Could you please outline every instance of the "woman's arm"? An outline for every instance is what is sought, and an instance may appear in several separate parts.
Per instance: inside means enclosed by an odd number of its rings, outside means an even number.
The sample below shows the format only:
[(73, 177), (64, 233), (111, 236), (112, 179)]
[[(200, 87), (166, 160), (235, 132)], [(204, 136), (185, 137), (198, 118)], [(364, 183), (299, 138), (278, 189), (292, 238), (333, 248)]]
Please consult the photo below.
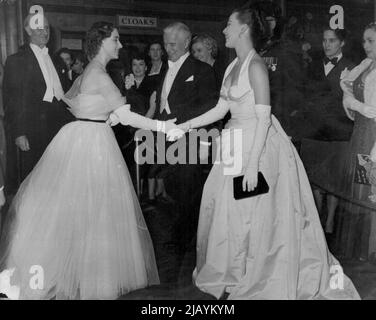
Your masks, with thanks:
[(166, 121), (167, 122), (149, 119), (134, 112), (130, 111), (130, 105), (126, 103), (126, 98), (122, 96), (119, 90), (111, 80), (108, 75), (108, 79), (105, 74), (104, 78), (100, 79), (99, 80), (102, 85), (98, 89), (99, 92), (103, 97), (106, 100), (108, 108), (113, 111), (110, 117), (111, 122), (114, 123), (119, 122), (123, 125), (129, 125), (133, 127), (143, 129), (156, 131), (160, 131), (166, 133), (172, 129), (176, 129), (176, 125), (173, 124), (177, 119)]
[(168, 133), (171, 129), (177, 129), (177, 126), (175, 125), (176, 119), (169, 120), (167, 121), (163, 121), (153, 120), (140, 115), (131, 111), (130, 110), (130, 105), (123, 105), (116, 109), (110, 116), (111, 122), (116, 124), (120, 122), (123, 125), (128, 125), (136, 128), (155, 131), (159, 131), (164, 133)]
[(257, 124), (255, 134), (248, 164), (248, 167), (258, 167), (261, 154), (264, 148), (265, 143), (268, 131), (271, 124), (271, 117), (270, 94), (268, 73), (265, 65), (256, 60), (250, 63), (249, 72), (249, 79), (255, 95), (255, 107), (257, 120)]
[(269, 86), (268, 72), (264, 63), (259, 59), (255, 59), (250, 63), (249, 70), (249, 78), (252, 89), (253, 88), (255, 96), (255, 108), (257, 120), (256, 128), (250, 155), (247, 163), (245, 164), (244, 169), (243, 190), (253, 190), (256, 188), (258, 181), (259, 161), (265, 145), (266, 139), (271, 123), (270, 89)]
[(207, 112), (200, 116), (190, 120), (178, 126), (185, 131), (189, 130), (190, 129), (199, 128), (215, 122), (219, 120), (223, 119), (229, 110), (229, 106), (227, 101), (224, 96), (221, 95), (218, 102), (216, 106)]

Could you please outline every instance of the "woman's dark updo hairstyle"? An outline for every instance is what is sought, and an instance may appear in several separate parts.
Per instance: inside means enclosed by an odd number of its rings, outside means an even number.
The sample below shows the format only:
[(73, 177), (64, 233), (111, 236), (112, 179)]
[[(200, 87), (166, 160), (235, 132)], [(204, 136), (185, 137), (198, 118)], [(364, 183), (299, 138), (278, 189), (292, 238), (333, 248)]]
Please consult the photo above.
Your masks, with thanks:
[(281, 7), (277, 4), (273, 2), (265, 1), (260, 1), (256, 3), (253, 5), (258, 7), (257, 8), (263, 12), (265, 18), (269, 17), (273, 17), (275, 19), (276, 23), (273, 36), (270, 38), (273, 40), (281, 40), (284, 29), (285, 22), (284, 19), (282, 15), (282, 11)]
[(251, 40), (256, 48), (260, 43), (264, 41), (267, 36), (268, 32), (268, 26), (266, 21), (264, 11), (260, 10), (260, 6), (247, 4), (235, 10), (232, 12), (237, 14), (237, 18), (241, 24), (246, 24), (250, 27), (251, 33)]
[(86, 35), (85, 48), (86, 53), (89, 60), (93, 59), (99, 52), (103, 40), (110, 37), (112, 33), (115, 28), (113, 24), (108, 22), (95, 22), (92, 26)]

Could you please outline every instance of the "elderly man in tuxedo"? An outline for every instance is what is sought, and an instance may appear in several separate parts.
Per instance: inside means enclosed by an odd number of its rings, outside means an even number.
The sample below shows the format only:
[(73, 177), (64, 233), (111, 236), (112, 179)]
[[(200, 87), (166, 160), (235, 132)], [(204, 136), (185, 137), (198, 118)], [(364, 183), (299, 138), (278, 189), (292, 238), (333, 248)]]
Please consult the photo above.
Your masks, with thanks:
[[(156, 117), (160, 120), (177, 119), (177, 123), (182, 123), (206, 112), (215, 106), (218, 100), (218, 94), (216, 88), (216, 80), (214, 71), (211, 66), (196, 59), (190, 55), (191, 32), (187, 26), (179, 21), (168, 26), (164, 30), (164, 44), (168, 57), (168, 69), (163, 77), (156, 96)], [(197, 225), (199, 208), (203, 185), (201, 168), (200, 164), (189, 163), (189, 134), (184, 137), (187, 143), (186, 162), (173, 165), (168, 164), (162, 167), (164, 171), (169, 165), (173, 176), (165, 177), (167, 192), (172, 193), (176, 201), (174, 211), (175, 222), (170, 235), (173, 241), (178, 241), (183, 252), (191, 246), (195, 247), (195, 237)], [(199, 158), (204, 159), (208, 156), (209, 142), (206, 136), (199, 139)]]
[(38, 162), (49, 143), (62, 126), (73, 119), (61, 100), (64, 94), (58, 74), (46, 47), (50, 37), (49, 23), (45, 15), (43, 21), (43, 27), (32, 23), (34, 14), (29, 14), (24, 21), (24, 27), (29, 37), (29, 44), (25, 46), (17, 53), (8, 57), (6, 62), (5, 69), (3, 90), (5, 114), (5, 122), (8, 148), (7, 181), (6, 186), (9, 193), (13, 193)]

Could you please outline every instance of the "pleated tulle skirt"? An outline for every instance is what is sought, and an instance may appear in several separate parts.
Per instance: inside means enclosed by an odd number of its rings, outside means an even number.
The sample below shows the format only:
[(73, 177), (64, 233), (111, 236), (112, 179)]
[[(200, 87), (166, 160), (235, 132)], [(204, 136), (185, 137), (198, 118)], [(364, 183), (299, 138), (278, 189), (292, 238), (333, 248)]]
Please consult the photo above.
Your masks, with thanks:
[(77, 121), (63, 127), (50, 144), (35, 168), (22, 184), (11, 206), (4, 238), (8, 244), (2, 253), (7, 269), (16, 269), (10, 283), (21, 286), (21, 299), (49, 299), (54, 297), (72, 299), (113, 299), (130, 291), (159, 283), (158, 275), (152, 242), (143, 217), (129, 173), (111, 128), (107, 124)]
[[(350, 279), (345, 275), (337, 260), (329, 252), (314, 201), (310, 185), (303, 166), (295, 149), (284, 132), (277, 120), (273, 116), (273, 125), (269, 131), (264, 151), (261, 157), (259, 170), (263, 173), (270, 187), (269, 193), (241, 200), (235, 200), (233, 196), (233, 176), (224, 174), (225, 164), (221, 162), (214, 166), (206, 182), (201, 204), (197, 241), (197, 265), (193, 275), (196, 286), (203, 291), (220, 298), (225, 292), (229, 293), (228, 299), (289, 299), (360, 299), (358, 294)], [(252, 130), (243, 130), (243, 140), (251, 147), (254, 134)], [(243, 163), (248, 160), (249, 155), (246, 151), (243, 155)]]

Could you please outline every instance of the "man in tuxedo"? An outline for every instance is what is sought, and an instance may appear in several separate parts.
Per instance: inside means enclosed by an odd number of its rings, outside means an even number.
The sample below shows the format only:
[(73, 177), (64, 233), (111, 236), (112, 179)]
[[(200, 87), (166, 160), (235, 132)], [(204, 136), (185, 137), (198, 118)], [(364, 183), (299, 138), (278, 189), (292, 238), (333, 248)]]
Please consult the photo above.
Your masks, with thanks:
[(8, 192), (12, 194), (37, 163), (50, 142), (61, 127), (73, 119), (65, 105), (61, 100), (64, 94), (59, 75), (54, 66), (46, 46), (49, 40), (50, 34), (48, 19), (44, 17), (44, 24), (42, 28), (31, 23), (33, 15), (31, 14), (25, 18), (24, 26), (29, 38), (29, 43), (17, 53), (8, 57), (5, 65), (4, 84), (3, 88), (8, 156), (7, 163), (7, 181), (6, 185)]
[(342, 29), (333, 30), (328, 27), (323, 31), (323, 49), (324, 55), (314, 59), (308, 69), (308, 83), (306, 95), (307, 99), (307, 139), (302, 142), (302, 158), (305, 163), (312, 184), (316, 203), (320, 213), (322, 209), (323, 197), (326, 193), (327, 201), (327, 219), (325, 225), (325, 230), (328, 235), (333, 232), (335, 212), (338, 204), (338, 198), (332, 194), (337, 191), (336, 183), (342, 173), (338, 169), (346, 150), (347, 142), (350, 140), (353, 128), (353, 122), (347, 117), (342, 104), (343, 93), (340, 86), (341, 77), (344, 72), (353, 68), (354, 64), (344, 56), (342, 51), (346, 40), (346, 30)]
[[(168, 26), (164, 30), (164, 44), (168, 57), (168, 68), (157, 91), (156, 103), (156, 118), (163, 121), (176, 118), (178, 123), (183, 123), (206, 112), (215, 106), (218, 100), (218, 96), (214, 71), (211, 66), (192, 57), (189, 53), (191, 38), (191, 33), (188, 27), (179, 21)], [(179, 240), (182, 251), (189, 249), (192, 245), (195, 249), (195, 240), (200, 202), (203, 184), (201, 165), (189, 163), (189, 134), (184, 137), (187, 143), (186, 162), (174, 165), (165, 165), (163, 170), (170, 170), (173, 166), (171, 176), (165, 178), (167, 192), (173, 196), (176, 201), (174, 211), (175, 221), (171, 236), (173, 241)], [(202, 138), (199, 144), (199, 158), (204, 159), (208, 156), (209, 142)]]
[(342, 73), (353, 68), (354, 64), (344, 56), (342, 51), (345, 44), (347, 33), (345, 29), (341, 29), (333, 30), (328, 27), (323, 31), (323, 51), (324, 55), (320, 55), (314, 58), (312, 62), (307, 69), (307, 82), (305, 95), (307, 99), (307, 107), (306, 111), (309, 121), (315, 125), (310, 130), (306, 132), (307, 137), (327, 141), (349, 141), (352, 132), (353, 124), (346, 115), (342, 105), (343, 92), (340, 86), (340, 82)]

